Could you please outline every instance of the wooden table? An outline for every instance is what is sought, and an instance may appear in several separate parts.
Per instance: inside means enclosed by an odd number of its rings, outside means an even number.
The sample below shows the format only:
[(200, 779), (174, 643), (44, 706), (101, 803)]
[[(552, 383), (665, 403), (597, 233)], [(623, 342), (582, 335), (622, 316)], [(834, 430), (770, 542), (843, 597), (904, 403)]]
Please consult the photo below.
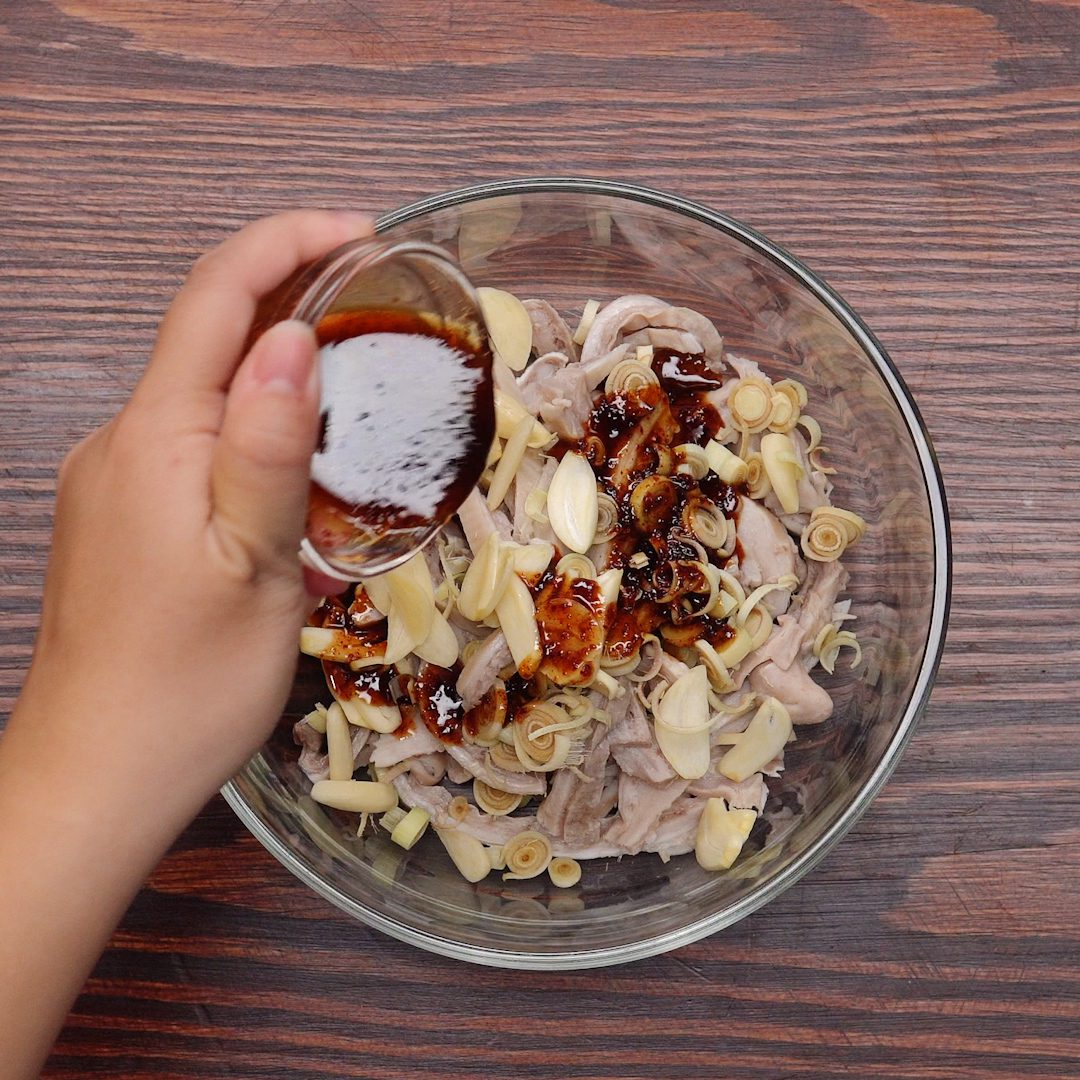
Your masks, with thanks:
[(304, 203), (382, 210), (466, 182), (538, 173), (631, 179), (700, 200), (757, 227), (822, 273), (873, 326), (917, 396), (940, 454), (952, 504), (956, 581), (950, 641), (929, 711), (892, 782), (851, 836), (819, 868), (767, 909), (701, 944), (633, 966), (565, 976), (481, 970), (426, 955), (347, 920), (290, 877), (216, 799), (184, 835), (134, 904), (75, 1009), (46, 1073), (47, 1077), (734, 1077), (1045, 1078), (1080, 1077), (1080, 719), (1076, 640), (1080, 509), (1080, 9), (1075, 0), (1011, 0), (689, 3), (312, 0), (305, 3), (24, 0), (0, 11), (0, 312), (0, 574), (3, 707), (10, 708), (32, 647), (56, 469), (64, 449), (119, 408), (138, 376), (162, 310), (195, 256), (248, 218)]

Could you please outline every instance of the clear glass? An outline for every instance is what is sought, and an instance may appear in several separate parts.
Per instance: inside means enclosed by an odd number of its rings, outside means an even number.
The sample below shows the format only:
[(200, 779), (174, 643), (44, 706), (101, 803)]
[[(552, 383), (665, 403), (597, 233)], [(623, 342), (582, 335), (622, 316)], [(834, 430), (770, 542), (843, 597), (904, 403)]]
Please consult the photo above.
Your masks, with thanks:
[[(306, 268), (261, 306), (255, 334), (281, 319), (294, 318), (316, 326), (327, 316), (362, 311), (410, 311), (426, 317), (436, 325), (453, 325), (481, 345), (488, 340), (477, 295), (468, 278), (442, 247), (410, 239), (395, 241), (381, 237), (348, 243)], [(419, 526), (374, 530), (357, 521), (354, 530), (330, 547), (305, 537), (301, 545), (301, 558), (309, 567), (347, 582), (388, 570), (403, 562), (432, 539), (458, 507), (448, 504), (441, 519)]]
[(826, 683), (837, 704), (832, 719), (819, 727), (799, 729), (782, 777), (771, 781), (767, 811), (731, 872), (706, 874), (689, 855), (664, 863), (651, 854), (588, 865), (578, 887), (558, 891), (545, 878), (505, 883), (497, 873), (475, 886), (459, 878), (434, 837), (406, 853), (382, 835), (357, 840), (352, 823), (322, 811), (307, 795), (310, 786), (298, 768), (289, 725), (325, 694), (317, 670), (302, 670), (286, 717), (274, 738), (224, 791), (245, 824), (289, 869), (329, 900), (372, 926), (427, 949), (474, 962), (520, 968), (580, 968), (632, 960), (688, 944), (751, 913), (799, 879), (855, 823), (895, 766), (927, 700), (945, 634), (950, 586), (949, 532), (944, 493), (929, 440), (906, 387), (879, 345), (842, 300), (796, 260), (735, 221), (686, 201), (628, 185), (569, 179), (535, 179), (481, 186), (428, 199), (386, 216), (379, 229), (387, 239), (438, 242), (453, 252), (472, 281), (548, 300), (575, 317), (586, 300), (643, 291), (704, 312), (722, 328), (728, 349), (757, 359), (771, 375), (804, 381), (836, 469), (836, 503), (861, 513), (871, 525), (867, 536), (845, 557), (865, 660), (852, 672), (843, 661)]

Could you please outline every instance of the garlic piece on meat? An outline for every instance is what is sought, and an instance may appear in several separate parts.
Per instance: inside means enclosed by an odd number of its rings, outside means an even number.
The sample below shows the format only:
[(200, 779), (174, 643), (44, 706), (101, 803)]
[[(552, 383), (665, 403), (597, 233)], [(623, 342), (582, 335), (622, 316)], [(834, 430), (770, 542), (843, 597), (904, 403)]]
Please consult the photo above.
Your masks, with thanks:
[(475, 779), (473, 783), (473, 795), (478, 807), (484, 812), (494, 816), (504, 816), (510, 814), (520, 806), (523, 800), (523, 795), (509, 792), (492, 787), (482, 780)]
[(729, 809), (722, 798), (709, 798), (699, 821), (695, 846), (695, 856), (700, 866), (705, 870), (712, 871), (727, 869), (732, 866), (750, 834), (758, 816), (754, 809)]
[(458, 828), (445, 829), (435, 826), (434, 831), (457, 869), (468, 882), (477, 883), (491, 872), (491, 861), (487, 850), (481, 841)]
[(434, 621), (435, 613), (434, 596), (429, 577), (426, 590), (418, 581), (415, 576), (407, 573), (405, 566), (389, 572), (390, 608), (387, 614), (388, 631), (384, 664), (393, 664), (402, 659), (428, 638)]
[(554, 473), (548, 489), (547, 511), (551, 527), (556, 536), (569, 550), (584, 554), (592, 545), (597, 528), (598, 510), (596, 479), (591, 467), (581, 454), (572, 451), (565, 454)]
[(740, 430), (748, 434), (763, 432), (768, 426), (773, 406), (771, 385), (765, 379), (755, 376), (747, 376), (739, 379), (732, 391), (728, 402), (734, 425)]
[(327, 712), (326, 723), (326, 734), (329, 771), (329, 779), (334, 781), (351, 779), (354, 771), (354, 763), (349, 725), (341, 706), (335, 701)]
[(717, 767), (721, 774), (738, 783), (761, 771), (763, 767), (780, 753), (793, 734), (792, 722), (785, 706), (775, 698), (767, 697), (758, 709), (736, 745), (724, 754)]
[(505, 862), (507, 872), (503, 874), (504, 880), (526, 880), (541, 875), (548, 867), (552, 858), (551, 842), (546, 836), (534, 830), (526, 830), (513, 837), (502, 846), (502, 857)]
[(381, 642), (374, 643), (355, 637), (342, 629), (326, 627), (302, 627), (299, 639), (299, 648), (302, 653), (319, 659), (344, 663), (356, 660), (375, 658), (381, 665), (386, 645)]
[(492, 348), (496, 355), (513, 371), (520, 372), (527, 366), (532, 346), (533, 327), (528, 311), (517, 297), (505, 291), (488, 287), (480, 287), (476, 291)]
[(414, 652), (420, 659), (440, 667), (449, 668), (459, 660), (459, 646), (457, 638), (447, 619), (436, 610), (428, 637), (414, 648)]
[(748, 464), (722, 444), (713, 439), (704, 447), (710, 468), (726, 483), (733, 485), (744, 483), (747, 479)]
[(542, 657), (539, 629), (536, 619), (535, 604), (527, 586), (516, 574), (511, 574), (509, 582), (495, 608), (495, 613), (518, 671), (523, 678), (531, 678), (539, 667)]
[(850, 664), (853, 669), (861, 660), (862, 650), (853, 631), (839, 630), (834, 623), (828, 623), (819, 632), (814, 642), (812, 652), (818, 659), (823, 669), (832, 675), (841, 648), (848, 647), (854, 651)]
[(776, 432), (771, 432), (762, 436), (761, 443), (761, 456), (770, 484), (786, 514), (796, 514), (799, 509), (798, 481), (802, 478), (804, 471), (793, 444), (787, 435)]
[(697, 665), (682, 675), (663, 693), (654, 712), (654, 730), (660, 749), (675, 772), (684, 779), (698, 779), (705, 775), (710, 765), (710, 746), (709, 731), (711, 720), (708, 698), (709, 683), (705, 666)]
[(600, 301), (591, 298), (585, 304), (579, 324), (572, 336), (573, 342), (579, 346), (583, 344), (600, 308)]
[(822, 562), (834, 561), (839, 558), (847, 547), (861, 538), (866, 530), (866, 523), (858, 514), (835, 507), (823, 506), (813, 510), (808, 524), (801, 534), (801, 547), (807, 558)]
[(513, 574), (514, 568), (512, 551), (503, 544), (497, 532), (492, 532), (481, 546), (477, 556), (466, 572), (461, 584), (457, 604), (458, 609), (464, 617), (474, 622), (480, 622), (493, 612), (506, 589)]
[(533, 521), (540, 524), (548, 524), (548, 519), (546, 511), (547, 489), (537, 488), (529, 492), (524, 501), (524, 513)]

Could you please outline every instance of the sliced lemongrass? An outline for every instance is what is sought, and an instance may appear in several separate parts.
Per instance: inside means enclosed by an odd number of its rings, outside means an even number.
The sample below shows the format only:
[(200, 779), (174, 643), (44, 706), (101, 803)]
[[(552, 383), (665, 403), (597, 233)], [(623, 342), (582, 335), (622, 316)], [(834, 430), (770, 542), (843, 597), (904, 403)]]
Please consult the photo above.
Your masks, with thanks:
[(622, 696), (624, 689), (610, 673), (598, 667), (588, 685), (591, 689), (596, 689), (605, 694), (608, 699), (612, 699)]
[(525, 453), (532, 426), (532, 419), (526, 415), (515, 426), (511, 436), (506, 442), (493, 474), (486, 498), (488, 508), (494, 510), (502, 503), (519, 468)]
[(862, 650), (853, 631), (840, 631), (834, 623), (828, 623), (818, 632), (813, 645), (813, 655), (817, 657), (823, 669), (832, 674), (841, 648), (848, 647), (854, 651), (849, 666), (853, 668), (861, 661)]
[(390, 833), (398, 823), (404, 819), (408, 811), (406, 808), (399, 805), (392, 808), (378, 818), (379, 827)]
[(682, 475), (687, 475), (696, 480), (704, 478), (710, 470), (711, 466), (706, 449), (695, 444), (687, 443), (678, 445), (673, 448), (676, 461), (675, 473)]
[(749, 615), (770, 592), (789, 590), (791, 586), (784, 583), (774, 582), (764, 584), (756, 588), (741, 602), (737, 611), (732, 620), (736, 625), (744, 625)]
[(301, 722), (305, 724), (313, 730), (321, 734), (326, 732), (326, 720), (328, 712), (327, 707), (320, 704), (316, 704), (313, 710), (307, 714), (303, 718)]
[(801, 536), (801, 546), (806, 557), (816, 561), (833, 561), (839, 558), (847, 547), (859, 539), (865, 533), (866, 525), (859, 515), (834, 507), (817, 507), (812, 511), (810, 519)]
[(778, 432), (769, 432), (761, 437), (761, 455), (765, 471), (772, 489), (775, 493), (785, 513), (794, 514), (798, 512), (800, 502), (798, 488), (798, 483), (804, 472), (801, 462), (789, 436)]
[(582, 874), (581, 865), (574, 859), (563, 855), (552, 859), (547, 868), (549, 877), (553, 885), (558, 888), (570, 888), (576, 885), (580, 881)]
[(487, 846), (487, 852), (491, 868), (493, 870), (499, 871), (504, 870), (506, 865), (502, 850), (502, 845)]
[(709, 798), (699, 821), (695, 842), (695, 856), (700, 866), (707, 871), (725, 870), (732, 866), (742, 849), (757, 819), (757, 811), (750, 809), (729, 809), (721, 798)]
[(514, 572), (512, 553), (503, 543), (498, 533), (494, 531), (488, 535), (462, 580), (457, 601), (458, 610), (468, 619), (474, 622), (481, 621), (493, 612), (506, 589)]
[(804, 384), (791, 378), (778, 381), (773, 384), (773, 391), (789, 397), (796, 409), (800, 410), (806, 407), (808, 400), (808, 393)]
[(504, 875), (504, 880), (526, 880), (539, 876), (547, 869), (552, 859), (551, 841), (540, 832), (533, 830), (524, 830), (502, 845), (502, 857), (505, 861), (507, 871)]
[(759, 605), (748, 612), (743, 624), (751, 639), (751, 651), (755, 650), (765, 644), (772, 632), (773, 622), (771, 613), (764, 606)]
[(390, 839), (394, 843), (406, 850), (410, 850), (420, 839), (426, 831), (430, 822), (430, 814), (421, 807), (413, 807), (403, 817), (392, 829)]
[(584, 306), (580, 321), (572, 336), (573, 342), (579, 346), (583, 344), (600, 308), (600, 301), (593, 299), (589, 299)]
[(726, 591), (722, 590), (718, 592), (717, 597), (712, 606), (708, 609), (707, 614), (715, 617), (722, 618), (730, 616), (732, 612), (737, 609), (739, 602), (736, 597)]
[(708, 698), (708, 678), (706, 669), (699, 664), (678, 677), (658, 700), (654, 713), (654, 730), (660, 749), (676, 773), (686, 779), (700, 779), (708, 770), (710, 761), (709, 746), (709, 729), (711, 722)]
[(518, 671), (523, 678), (531, 678), (536, 672), (542, 660), (542, 655), (539, 630), (536, 619), (535, 604), (527, 586), (516, 574), (512, 575), (496, 606), (495, 613)]
[(646, 568), (649, 564), (649, 556), (644, 552), (639, 551), (633, 553), (628, 560), (628, 565), (633, 569), (638, 570)]
[(569, 549), (583, 554), (591, 547), (596, 533), (598, 514), (596, 479), (591, 467), (583, 456), (575, 451), (565, 453), (552, 478), (548, 488), (547, 511), (551, 527), (557, 538)]
[(504, 816), (509, 814), (520, 807), (524, 797), (520, 794), (508, 792), (493, 787), (478, 778), (473, 781), (473, 797), (478, 807), (484, 812), (494, 816)]
[(382, 813), (397, 805), (397, 793), (393, 786), (387, 783), (350, 780), (321, 780), (314, 783), (311, 790), (311, 798), (319, 804), (344, 811), (376, 813)]
[(485, 461), (485, 469), (489, 468), (497, 464), (502, 455), (503, 449), (503, 441), (496, 436), (493, 440)]
[(697, 651), (701, 658), (701, 662), (707, 673), (710, 684), (717, 691), (723, 693), (732, 691), (735, 687), (729, 671), (727, 667), (720, 658), (712, 644), (701, 638), (693, 644), (693, 648)]
[(813, 417), (806, 415), (801, 415), (797, 424), (806, 430), (809, 440), (807, 448), (808, 454), (812, 453), (819, 448), (822, 440), (822, 431), (819, 422)]
[(772, 410), (772, 386), (764, 379), (757, 376), (746, 376), (738, 380), (729, 397), (728, 403), (734, 425), (746, 434), (753, 434), (763, 431), (767, 428)]
[(650, 359), (643, 361), (639, 357), (623, 359), (616, 363), (604, 382), (604, 392), (609, 395), (627, 394), (640, 391), (650, 386), (659, 385), (659, 379), (650, 366), (651, 354), (650, 348)]
[(747, 477), (747, 465), (745, 461), (713, 438), (705, 447), (705, 451), (709, 467), (726, 483), (734, 485), (744, 483)]
[(474, 883), (478, 882), (488, 875), (492, 868), (488, 852), (481, 841), (458, 828), (447, 829), (436, 826), (434, 831), (459, 873), (468, 881)]
[(462, 795), (457, 795), (452, 798), (448, 804), (446, 810), (447, 816), (452, 820), (458, 823), (463, 822), (469, 814), (470, 809), (470, 805), (466, 797)]
[(390, 581), (391, 603), (387, 619), (388, 630), (384, 662), (388, 665), (395, 663), (410, 653), (430, 635), (435, 616), (434, 596), (429, 583), (426, 591), (414, 578), (401, 575)]
[(789, 713), (785, 706), (775, 698), (766, 697), (754, 715), (738, 743), (724, 754), (717, 766), (719, 772), (736, 783), (746, 780), (778, 755), (793, 735), (793, 728)]
[(476, 292), (494, 353), (513, 371), (520, 372), (527, 366), (532, 345), (533, 327), (528, 311), (517, 297), (505, 291), (488, 287), (479, 287)]
[(326, 732), (329, 769), (329, 780), (351, 780), (354, 770), (354, 762), (352, 750), (350, 726), (341, 706), (336, 700), (328, 711), (326, 719)]
[(688, 504), (682, 515), (684, 526), (706, 547), (715, 550), (723, 549), (727, 545), (729, 537), (729, 522), (720, 509), (712, 502), (702, 501)]
[(597, 569), (591, 559), (584, 555), (576, 552), (571, 552), (560, 559), (555, 568), (556, 574), (571, 581), (581, 579), (596, 579)]
[[(492, 766), (507, 771), (520, 773), (526, 771), (512, 745), (501, 741), (497, 741), (488, 751), (487, 759)], [(512, 732), (504, 730), (504, 734), (512, 737)]]
[(719, 572), (722, 590), (733, 597), (740, 605), (747, 595), (740, 581), (732, 574), (728, 571), (720, 569)]
[(749, 453), (746, 457), (747, 473), (745, 482), (747, 495), (753, 499), (760, 500), (764, 499), (772, 489), (769, 477), (760, 453)]
[(654, 358), (654, 347), (650, 344), (640, 344), (635, 347), (635, 358), (639, 363), (651, 365)]
[(596, 530), (594, 538), (594, 543), (602, 543), (612, 539), (618, 530), (619, 525), (618, 516), (618, 506), (614, 499), (606, 493), (598, 491), (597, 498), (597, 505), (598, 509)]

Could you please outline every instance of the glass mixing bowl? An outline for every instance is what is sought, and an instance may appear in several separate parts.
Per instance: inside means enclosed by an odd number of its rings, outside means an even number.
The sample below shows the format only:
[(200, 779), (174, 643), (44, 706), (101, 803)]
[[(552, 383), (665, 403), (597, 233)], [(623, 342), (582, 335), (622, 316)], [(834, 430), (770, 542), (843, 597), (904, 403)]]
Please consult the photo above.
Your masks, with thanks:
[(894, 768), (928, 699), (946, 628), (950, 582), (949, 530), (944, 492), (928, 435), (904, 383), (879, 344), (842, 300), (794, 258), (737, 222), (685, 200), (625, 184), (549, 177), (488, 184), (428, 198), (387, 215), (377, 228), (388, 239), (439, 243), (455, 256), (473, 283), (546, 299), (574, 318), (588, 299), (647, 292), (706, 314), (723, 331), (726, 349), (756, 359), (773, 378), (796, 377), (806, 385), (834, 467), (835, 503), (860, 513), (871, 526), (865, 538), (845, 556), (863, 661), (852, 671), (843, 659), (825, 684), (835, 699), (835, 713), (825, 725), (798, 728), (782, 777), (769, 781), (771, 797), (739, 860), (729, 872), (706, 873), (690, 854), (667, 862), (650, 854), (586, 864), (581, 884), (570, 890), (555, 889), (543, 878), (508, 883), (496, 872), (475, 886), (460, 878), (435, 836), (427, 836), (409, 852), (393, 845), (385, 833), (357, 839), (354, 817), (339, 817), (312, 802), (291, 737), (291, 724), (327, 695), (316, 662), (304, 660), (285, 717), (271, 741), (223, 791), (244, 824), (283, 864), (318, 893), (369, 925), (423, 948), (473, 962), (520, 968), (571, 969), (628, 961), (689, 944), (748, 915), (797, 881), (852, 827)]

